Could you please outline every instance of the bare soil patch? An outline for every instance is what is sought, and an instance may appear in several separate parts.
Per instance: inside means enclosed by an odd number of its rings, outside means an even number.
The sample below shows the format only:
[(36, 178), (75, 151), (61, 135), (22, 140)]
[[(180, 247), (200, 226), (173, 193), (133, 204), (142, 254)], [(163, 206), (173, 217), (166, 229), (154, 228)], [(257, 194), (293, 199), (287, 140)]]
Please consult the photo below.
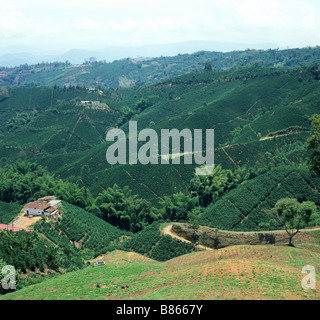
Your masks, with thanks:
[(31, 226), (40, 220), (41, 220), (41, 216), (33, 216), (31, 215), (25, 216), (25, 209), (22, 209), (21, 213), (20, 214), (11, 224), (14, 226), (24, 229), (31, 229)]

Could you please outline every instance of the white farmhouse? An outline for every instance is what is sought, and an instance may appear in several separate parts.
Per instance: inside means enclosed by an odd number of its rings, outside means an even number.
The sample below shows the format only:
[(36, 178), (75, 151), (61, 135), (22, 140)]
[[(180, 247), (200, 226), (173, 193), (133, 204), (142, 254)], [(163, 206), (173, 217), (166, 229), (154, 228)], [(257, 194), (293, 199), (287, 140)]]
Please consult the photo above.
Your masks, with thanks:
[(83, 105), (97, 105), (101, 103), (101, 101), (80, 101), (80, 104)]
[[(25, 210), (25, 214), (27, 215), (42, 216), (40, 215), (50, 216), (54, 216), (57, 212), (58, 207), (53, 205), (49, 202), (41, 200), (37, 200), (29, 203), (24, 206)], [(57, 201), (54, 203), (57, 204)]]

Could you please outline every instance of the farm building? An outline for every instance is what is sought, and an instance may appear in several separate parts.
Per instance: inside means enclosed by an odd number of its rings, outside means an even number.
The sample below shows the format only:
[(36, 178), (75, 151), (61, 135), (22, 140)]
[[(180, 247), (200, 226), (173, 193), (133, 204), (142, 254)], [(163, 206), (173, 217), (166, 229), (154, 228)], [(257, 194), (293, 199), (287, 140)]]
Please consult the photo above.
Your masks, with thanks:
[(42, 215), (49, 216), (53, 216), (57, 213), (58, 207), (61, 201), (59, 200), (52, 200), (48, 201), (42, 200), (38, 199), (40, 200), (34, 201), (29, 203), (24, 206), (26, 215), (33, 215), (38, 216)]
[(97, 105), (101, 103), (100, 101), (80, 101), (80, 104), (83, 105)]

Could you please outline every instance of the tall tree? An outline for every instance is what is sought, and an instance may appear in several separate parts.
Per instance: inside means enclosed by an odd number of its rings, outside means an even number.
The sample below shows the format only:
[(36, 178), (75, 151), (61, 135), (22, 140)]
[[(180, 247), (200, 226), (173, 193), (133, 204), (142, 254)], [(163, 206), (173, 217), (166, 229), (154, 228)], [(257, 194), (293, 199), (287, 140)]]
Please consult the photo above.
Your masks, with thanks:
[(193, 197), (190, 195), (179, 192), (180, 193), (173, 194), (172, 197), (164, 196), (165, 200), (162, 204), (163, 217), (172, 221), (188, 221), (188, 214), (195, 208), (198, 203), (198, 197)]
[(205, 69), (207, 71), (211, 71), (212, 69), (212, 62), (211, 61), (207, 61), (205, 64), (204, 70)]
[(289, 237), (289, 246), (293, 246), (293, 238), (300, 232), (301, 228), (305, 227), (309, 223), (313, 221), (317, 218), (317, 209), (315, 203), (311, 201), (307, 201), (300, 203), (296, 199), (290, 198), (285, 198), (278, 200), (275, 206), (272, 210), (273, 213), (282, 226), (284, 227)]
[(196, 209), (193, 209), (188, 215), (189, 220), (189, 224), (191, 227), (193, 231), (193, 239), (196, 240), (196, 233), (197, 231), (200, 227), (200, 225), (197, 218), (197, 213)]

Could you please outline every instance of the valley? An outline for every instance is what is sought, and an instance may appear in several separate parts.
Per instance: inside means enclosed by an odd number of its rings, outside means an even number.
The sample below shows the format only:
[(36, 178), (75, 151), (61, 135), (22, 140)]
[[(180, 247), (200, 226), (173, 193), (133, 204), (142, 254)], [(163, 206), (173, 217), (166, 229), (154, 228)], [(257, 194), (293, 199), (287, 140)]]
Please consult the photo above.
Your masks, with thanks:
[[(320, 178), (317, 171), (320, 93), (319, 47), (288, 50), (251, 50), (226, 54), (209, 52), (133, 61), (125, 59), (111, 63), (93, 62), (80, 67), (67, 64), (41, 64), (0, 71), (0, 224), (26, 228), (29, 232), (0, 229), (0, 266), (12, 265), (20, 272), (16, 291), (0, 293), (0, 300), (23, 299), (46, 300), (195, 299), (316, 300), (320, 299), (319, 278), (316, 272), (316, 288), (307, 290), (301, 286), (303, 266), (312, 265), (318, 273), (320, 257)], [(158, 153), (158, 164), (107, 163), (106, 152), (113, 142), (106, 139), (108, 130), (118, 128), (127, 136), (133, 122), (137, 123), (138, 133), (145, 129), (153, 129), (160, 148), (162, 129), (202, 130), (203, 153), (205, 146), (205, 129), (214, 129), (214, 170), (205, 176), (197, 175), (194, 154), (185, 148), (185, 141), (180, 140), (180, 150), (172, 150), (164, 165)], [(61, 208), (56, 216), (19, 217), (25, 205), (47, 196), (62, 200)], [(137, 150), (148, 145), (145, 141), (137, 141)], [(187, 155), (192, 156), (192, 163), (183, 163)], [(126, 141), (126, 159), (128, 159), (130, 142)]]

